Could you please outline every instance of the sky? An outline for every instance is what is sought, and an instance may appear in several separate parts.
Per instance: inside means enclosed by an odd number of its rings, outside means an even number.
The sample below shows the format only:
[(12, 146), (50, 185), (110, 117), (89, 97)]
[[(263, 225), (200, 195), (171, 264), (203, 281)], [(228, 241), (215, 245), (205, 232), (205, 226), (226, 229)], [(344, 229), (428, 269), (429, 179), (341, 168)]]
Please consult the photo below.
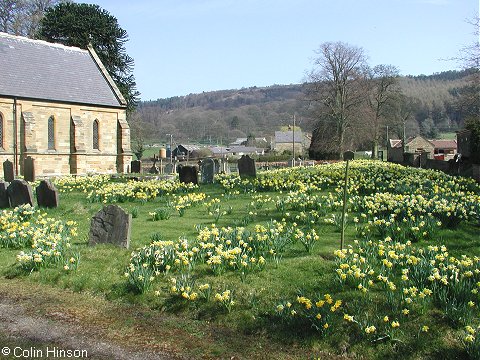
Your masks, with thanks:
[(297, 84), (305, 81), (305, 74), (312, 69), (317, 50), (322, 43), (340, 41), (364, 49), (370, 66), (385, 64), (396, 66), (402, 75), (429, 75), (437, 72), (461, 69), (462, 64), (448, 59), (460, 56), (461, 48), (470, 45), (477, 40), (473, 34), (474, 28), (466, 21), (479, 15), (479, 0), (102, 0), (90, 1), (83, 1), (96, 4), (117, 18), (120, 27), (127, 31), (129, 39), (125, 46), (127, 52), (135, 61), (134, 73), (141, 100), (151, 100), (216, 90), (239, 89), (243, 87)]

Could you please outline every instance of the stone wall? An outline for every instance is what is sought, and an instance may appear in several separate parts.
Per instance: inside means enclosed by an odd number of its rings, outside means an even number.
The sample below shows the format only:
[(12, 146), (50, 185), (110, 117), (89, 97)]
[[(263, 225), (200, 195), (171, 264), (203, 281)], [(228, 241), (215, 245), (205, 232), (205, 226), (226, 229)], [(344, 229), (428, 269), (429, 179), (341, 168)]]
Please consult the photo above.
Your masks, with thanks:
[[(14, 151), (14, 134), (15, 130), (14, 113), (14, 99), (0, 98), (0, 113), (3, 123), (3, 145), (0, 149), (0, 166), (7, 159), (17, 164), (19, 176), (23, 174), (23, 159), (30, 155), (34, 160), (36, 176), (49, 176), (69, 174), (108, 173), (119, 173), (126, 172), (131, 161), (130, 138), (130, 131), (127, 124), (125, 110), (121, 108), (106, 108), (82, 105), (62, 104), (28, 100), (17, 100), (16, 113), (16, 129), (17, 155), (15, 160)], [(51, 116), (54, 120), (54, 149), (48, 149), (48, 120)], [(98, 120), (98, 139), (99, 149), (93, 149), (93, 122)]]

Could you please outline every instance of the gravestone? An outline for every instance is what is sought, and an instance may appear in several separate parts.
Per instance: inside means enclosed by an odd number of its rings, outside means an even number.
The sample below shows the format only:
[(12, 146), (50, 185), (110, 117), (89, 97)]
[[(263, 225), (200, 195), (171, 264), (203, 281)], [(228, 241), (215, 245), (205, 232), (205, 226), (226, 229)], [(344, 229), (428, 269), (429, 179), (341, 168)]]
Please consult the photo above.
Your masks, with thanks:
[(172, 163), (167, 163), (164, 170), (165, 174), (170, 174), (174, 171), (173, 170), (174, 167)]
[(7, 189), (7, 191), (11, 207), (15, 207), (26, 204), (33, 206), (33, 194), (32, 189), (29, 183), (22, 179), (14, 179), (10, 184)]
[(242, 155), (242, 156), (238, 161), (237, 163), (238, 167), (238, 171), (241, 178), (256, 177), (256, 169), (255, 160), (251, 158), (247, 155)]
[(201, 163), (201, 167), (200, 167), (202, 183), (206, 184), (210, 184), (213, 183), (215, 170), (215, 165), (214, 160), (210, 158), (205, 158)]
[(7, 188), (9, 184), (5, 182), (0, 182), (0, 209), (5, 209), (10, 207), (9, 196), (8, 198)]
[(182, 166), (182, 167), (179, 172), (179, 178), (181, 183), (192, 183), (196, 185), (198, 185), (198, 172), (196, 167), (192, 166)]
[(215, 159), (214, 162), (214, 174), (219, 174), (221, 171), (222, 164), (221, 160), (217, 159)]
[(116, 205), (109, 205), (105, 207), (92, 217), (89, 235), (89, 246), (93, 246), (97, 244), (112, 244), (116, 246), (126, 248), (128, 249), (130, 240), (132, 215), (126, 212), (120, 207)]
[(14, 172), (13, 163), (7, 159), (7, 160), (3, 162), (4, 178), (5, 182), (12, 182), (14, 179)]
[(141, 161), (139, 160), (135, 160), (131, 161), (131, 173), (141, 173)]
[(24, 179), (29, 182), (34, 182), (35, 180), (34, 160), (32, 157), (29, 156), (24, 159)]
[(354, 155), (355, 155), (353, 151), (345, 151), (343, 155), (343, 159), (346, 161), (349, 161), (354, 159)]
[(38, 186), (36, 187), (37, 205), (40, 207), (54, 208), (58, 207), (59, 201), (59, 194), (57, 188), (52, 184), (50, 180), (42, 180)]

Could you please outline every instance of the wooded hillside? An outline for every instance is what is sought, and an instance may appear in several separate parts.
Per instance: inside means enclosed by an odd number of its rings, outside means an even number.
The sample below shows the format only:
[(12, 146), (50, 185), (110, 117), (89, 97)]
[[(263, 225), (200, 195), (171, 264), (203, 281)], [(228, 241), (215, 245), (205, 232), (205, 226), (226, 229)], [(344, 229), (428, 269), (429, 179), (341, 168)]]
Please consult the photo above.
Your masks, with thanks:
[[(141, 131), (146, 139), (156, 142), (166, 142), (167, 138), (166, 134), (172, 134), (176, 141), (209, 143), (214, 144), (226, 144), (233, 139), (250, 135), (270, 138), (279, 127), (292, 124), (292, 116), (296, 113), (296, 123), (306, 132), (312, 131), (315, 126), (315, 121), (309, 110), (309, 104), (303, 98), (303, 84), (294, 84), (292, 85), (275, 85), (267, 87), (254, 87), (237, 90), (224, 90), (141, 102), (132, 120), (132, 131)], [(429, 130), (433, 126), (433, 133), (454, 131), (463, 125), (461, 112), (455, 108), (454, 101), (457, 89), (465, 84), (470, 71), (447, 71), (440, 74), (402, 77), (400, 81), (403, 94), (414, 99), (415, 106), (413, 115), (406, 132), (413, 134)]]

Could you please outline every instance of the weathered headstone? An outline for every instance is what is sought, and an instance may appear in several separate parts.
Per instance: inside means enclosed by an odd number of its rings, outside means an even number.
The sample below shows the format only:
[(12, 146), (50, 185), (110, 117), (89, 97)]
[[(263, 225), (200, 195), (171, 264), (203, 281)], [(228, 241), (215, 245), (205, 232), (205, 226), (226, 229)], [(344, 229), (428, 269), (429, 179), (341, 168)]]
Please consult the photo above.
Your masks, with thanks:
[(170, 174), (174, 171), (173, 170), (174, 167), (172, 163), (167, 163), (164, 170), (165, 174)]
[(222, 164), (221, 160), (217, 159), (214, 159), (214, 174), (219, 174), (221, 171)]
[(33, 194), (32, 189), (29, 183), (22, 179), (14, 179), (10, 184), (7, 189), (7, 191), (11, 207), (15, 207), (26, 204), (33, 206)]
[(13, 163), (7, 159), (7, 160), (3, 162), (4, 178), (5, 182), (10, 182), (14, 180), (14, 172)]
[(241, 178), (254, 177), (256, 177), (256, 169), (255, 160), (251, 158), (247, 155), (242, 155), (242, 156), (238, 161), (237, 166), (238, 164), (238, 171)]
[(105, 207), (92, 217), (89, 236), (89, 245), (92, 246), (98, 244), (112, 244), (116, 246), (126, 248), (128, 249), (130, 240), (132, 215), (126, 212), (120, 207), (116, 205), (109, 205)]
[(36, 188), (37, 203), (39, 207), (43, 207), (52, 208), (58, 207), (59, 203), (59, 194), (57, 188), (52, 184), (50, 180), (42, 180)]
[(4, 182), (0, 182), (0, 209), (5, 209), (10, 207), (10, 204), (8, 195), (7, 191), (8, 183)]
[(214, 176), (215, 170), (215, 165), (214, 160), (210, 158), (205, 158), (201, 163), (200, 169), (201, 175), (202, 183), (206, 184), (210, 184), (213, 183)]
[(35, 177), (34, 160), (32, 157), (29, 156), (24, 159), (24, 179), (29, 182), (33, 182), (35, 181)]
[(353, 151), (345, 151), (343, 155), (343, 159), (346, 161), (349, 161), (354, 159), (354, 155), (355, 155)]
[(179, 171), (179, 179), (181, 183), (192, 183), (196, 185), (198, 184), (198, 172), (196, 167), (192, 166), (183, 166)]
[(141, 161), (139, 160), (135, 160), (131, 161), (131, 173), (141, 173)]

